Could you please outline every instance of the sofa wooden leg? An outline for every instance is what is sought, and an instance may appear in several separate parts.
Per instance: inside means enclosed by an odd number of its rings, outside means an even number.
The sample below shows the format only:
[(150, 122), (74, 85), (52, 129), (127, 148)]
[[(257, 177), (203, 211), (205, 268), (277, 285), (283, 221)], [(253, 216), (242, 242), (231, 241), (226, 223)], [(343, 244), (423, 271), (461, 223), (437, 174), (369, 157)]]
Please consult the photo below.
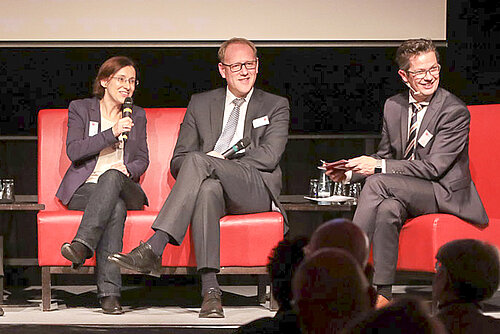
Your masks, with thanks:
[(264, 304), (265, 303), (267, 298), (266, 298), (267, 278), (267, 276), (265, 275), (257, 275), (258, 286), (257, 287), (257, 295), (258, 301), (260, 304)]
[(275, 297), (273, 293), (272, 284), (271, 282), (270, 291), (270, 304), (269, 309), (272, 311), (276, 311), (280, 308), (279, 307), (277, 300), (276, 301)]
[(50, 267), (44, 266), (42, 268), (42, 310), (45, 311), (49, 311), (51, 306), (51, 280)]

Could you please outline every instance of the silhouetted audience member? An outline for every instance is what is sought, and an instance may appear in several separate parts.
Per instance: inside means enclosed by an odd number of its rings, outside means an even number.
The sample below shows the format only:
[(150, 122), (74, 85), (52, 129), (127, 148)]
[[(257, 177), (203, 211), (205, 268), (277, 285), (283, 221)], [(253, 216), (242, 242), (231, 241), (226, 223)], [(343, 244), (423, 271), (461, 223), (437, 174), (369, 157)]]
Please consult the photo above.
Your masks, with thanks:
[(384, 308), (376, 310), (362, 317), (358, 320), (355, 320), (342, 331), (343, 334), (434, 334), (447, 333), (443, 325), (436, 319), (432, 318), (420, 299), (409, 297), (403, 297), (396, 300)]
[(271, 334), (278, 333), (300, 333), (300, 330), (296, 314), (292, 309), (291, 303), (292, 297), (291, 283), (292, 277), (296, 269), (304, 257), (304, 248), (308, 241), (306, 237), (302, 237), (292, 241), (286, 240), (281, 241), (274, 249), (272, 256), (270, 256), (267, 268), (269, 273), (272, 285), (272, 292), (278, 304), (279, 309), (275, 316), (258, 319), (242, 326), (235, 332), (240, 334), (245, 333), (267, 333)]
[(500, 268), (498, 251), (495, 246), (478, 240), (468, 239), (462, 239), (449, 242), (440, 248), (436, 257), (437, 261), (436, 266), (437, 273), (433, 285), (433, 298), (439, 308), (436, 317), (440, 319), (450, 333), (500, 333), (500, 320), (483, 314), (479, 303), (493, 296), (499, 285)]
[(305, 248), (306, 256), (322, 248), (331, 247), (335, 247), (343, 249), (350, 253), (356, 259), (363, 269), (370, 282), (373, 275), (373, 266), (368, 263), (370, 248), (369, 240), (367, 236), (359, 226), (353, 224), (351, 220), (344, 218), (336, 218), (328, 221), (319, 226), (312, 234), (310, 242)]
[(348, 252), (339, 248), (323, 248), (306, 257), (297, 269), (292, 281), (292, 288), (295, 306), (298, 312), (302, 332), (310, 334), (333, 333), (340, 332), (350, 320), (363, 313), (370, 311), (374, 295), (370, 293), (370, 285), (357, 260)]

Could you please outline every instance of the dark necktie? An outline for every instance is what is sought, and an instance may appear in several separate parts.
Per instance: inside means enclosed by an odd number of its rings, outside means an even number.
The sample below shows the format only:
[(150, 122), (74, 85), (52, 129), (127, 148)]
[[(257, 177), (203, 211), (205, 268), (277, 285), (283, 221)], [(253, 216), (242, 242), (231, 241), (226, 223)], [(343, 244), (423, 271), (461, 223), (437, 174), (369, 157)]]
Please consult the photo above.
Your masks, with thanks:
[(235, 105), (222, 132), (215, 145), (214, 150), (220, 153), (222, 153), (228, 149), (233, 138), (238, 124), (240, 110), (240, 106), (245, 102), (245, 98), (236, 98), (231, 102)]
[(417, 129), (417, 115), (420, 110), (422, 110), (422, 107), (418, 104), (413, 102), (412, 107), (412, 115), (410, 123), (409, 134), (404, 154), (404, 159), (407, 160), (413, 160), (414, 158), (415, 149), (416, 145)]

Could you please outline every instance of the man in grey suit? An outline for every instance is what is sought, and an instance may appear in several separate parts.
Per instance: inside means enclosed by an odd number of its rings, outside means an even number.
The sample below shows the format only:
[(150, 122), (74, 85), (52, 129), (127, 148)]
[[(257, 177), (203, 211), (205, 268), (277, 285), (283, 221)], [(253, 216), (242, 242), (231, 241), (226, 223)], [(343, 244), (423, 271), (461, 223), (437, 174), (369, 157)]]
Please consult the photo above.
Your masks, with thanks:
[(430, 213), (450, 213), (476, 225), (488, 225), (488, 218), (470, 175), (468, 149), (470, 114), (464, 103), (454, 95), (439, 87), (440, 66), (437, 51), (431, 40), (415, 39), (403, 42), (397, 51), (396, 58), (399, 68), (398, 73), (405, 84), (409, 87), (409, 91), (389, 98), (385, 103), (382, 136), (377, 153), (371, 156), (362, 156), (348, 160), (345, 166), (350, 171), (346, 173), (342, 170), (335, 169), (328, 172), (333, 180), (341, 181), (352, 176), (353, 181), (366, 176), (366, 181), (360, 196), (353, 222), (364, 230), (369, 237), (373, 247), (374, 269), (374, 283), (377, 287), (379, 307), (385, 305), (392, 297), (392, 290), (398, 257), (399, 232), (407, 218)]
[[(279, 207), (277, 200), (281, 187), (281, 171), (278, 164), (287, 141), (289, 118), (289, 105), (287, 99), (253, 88), (258, 71), (257, 51), (253, 43), (243, 38), (234, 38), (223, 43), (219, 50), (219, 72), (227, 82), (227, 87), (193, 95), (188, 106), (171, 162), (171, 170), (176, 182), (152, 226), (156, 234), (128, 254), (114, 254), (108, 259), (126, 268), (155, 275), (160, 267), (161, 256), (167, 243), (180, 245), (190, 224), (194, 244), (198, 270), (201, 275), (203, 303), (200, 312), (200, 317), (224, 317), (216, 274), (219, 270), (219, 219), (226, 214), (243, 214), (270, 211), (273, 207)], [(222, 153), (243, 138), (249, 138), (250, 145), (230, 159), (226, 159)]]

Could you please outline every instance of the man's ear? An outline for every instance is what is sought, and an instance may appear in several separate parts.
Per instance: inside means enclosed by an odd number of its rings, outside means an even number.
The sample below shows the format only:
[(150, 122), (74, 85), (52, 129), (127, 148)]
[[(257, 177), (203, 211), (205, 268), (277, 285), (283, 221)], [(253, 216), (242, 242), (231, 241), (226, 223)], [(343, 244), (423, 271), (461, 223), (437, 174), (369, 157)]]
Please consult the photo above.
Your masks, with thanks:
[(220, 62), (219, 61), (218, 66), (219, 72), (222, 77), (222, 78), (226, 79), (226, 77), (224, 65)]
[(408, 83), (408, 77), (406, 72), (400, 69), (399, 71), (398, 69), (398, 73), (399, 75), (403, 81), (403, 82)]

